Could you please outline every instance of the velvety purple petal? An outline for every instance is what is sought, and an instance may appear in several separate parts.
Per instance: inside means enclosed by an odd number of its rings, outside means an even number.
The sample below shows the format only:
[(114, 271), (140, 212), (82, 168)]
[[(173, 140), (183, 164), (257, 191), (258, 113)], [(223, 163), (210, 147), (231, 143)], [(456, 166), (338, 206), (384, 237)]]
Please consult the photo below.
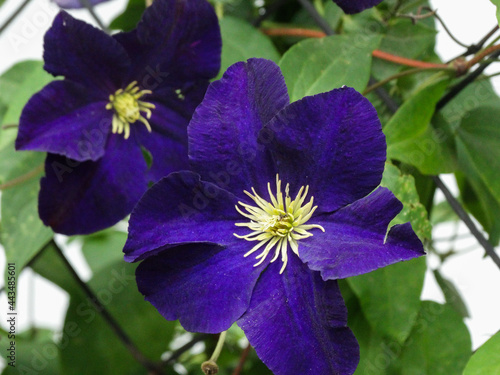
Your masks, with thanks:
[(151, 153), (153, 158), (153, 163), (149, 172), (151, 181), (156, 181), (174, 171), (190, 169), (188, 160), (187, 127), (194, 111), (203, 98), (209, 81), (198, 84), (186, 83), (180, 96), (172, 87), (161, 87), (155, 90), (154, 95), (150, 95), (146, 100), (156, 106), (152, 111), (150, 122), (153, 132), (149, 133), (144, 126), (139, 125), (136, 135), (139, 143)]
[(187, 142), (187, 127), (189, 119), (181, 115), (177, 112), (155, 101), (150, 101), (157, 106), (152, 112), (152, 116), (149, 122), (153, 131), (150, 133), (142, 123), (138, 123), (135, 133), (135, 136), (139, 143), (151, 154), (153, 161), (152, 165), (149, 171), (149, 177), (150, 181), (156, 182), (174, 171), (185, 170), (189, 169)]
[(147, 8), (136, 29), (130, 32), (118, 34), (114, 36), (127, 50), (130, 56), (134, 56), (132, 74), (140, 82), (149, 76), (153, 76), (180, 83), (188, 80), (209, 79), (216, 76), (220, 67), (221, 39), (218, 21), (212, 6), (206, 0), (155, 0), (151, 7)]
[(311, 218), (311, 223), (318, 224), (324, 227), (325, 233), (320, 232), (299, 242), (299, 254), (301, 259), (308, 264), (309, 268), (315, 271), (320, 271), (324, 280), (344, 278), (361, 274), (401, 261), (411, 259), (425, 254), (422, 244), (412, 229), (410, 223), (393, 226), (387, 234), (387, 227), (390, 222), (402, 208), (401, 204), (388, 189), (381, 187), (367, 197), (341, 209), (330, 215), (322, 215)]
[[(84, 1), (82, 0), (50, 0), (56, 3), (59, 7), (66, 9), (72, 9), (83, 8), (84, 6)], [(108, 0), (89, 0), (90, 4), (92, 5), (96, 5), (103, 2), (110, 1)]]
[(63, 155), (78, 161), (95, 160), (99, 159), (104, 153), (105, 144), (111, 127), (112, 112), (105, 108), (106, 102), (98, 101), (93, 92), (82, 85), (67, 81), (53, 81), (32, 97), (23, 109), (20, 120), (19, 131), (16, 141), (16, 149), (43, 151)]
[[(234, 209), (238, 198), (213, 184), (202, 181), (197, 174), (186, 171), (171, 174), (151, 187), (138, 203), (131, 216), (129, 224), (129, 235), (124, 248), (125, 260), (130, 261), (136, 261), (157, 253), (166, 248), (185, 243), (191, 243), (208, 242), (221, 245), (227, 245), (233, 242), (236, 238), (233, 234), (236, 230), (235, 222), (241, 222), (242, 216)], [(237, 240), (247, 244), (245, 240)]]
[[(69, 79), (91, 87), (100, 91), (105, 99), (123, 85), (122, 79), (130, 66), (130, 60), (124, 48), (115, 40), (104, 32), (82, 21), (75, 19), (66, 12), (62, 11), (55, 18), (52, 26), (45, 35), (44, 42), (44, 68), (53, 75), (61, 75)], [(125, 86), (131, 82), (124, 82)]]
[(239, 319), (238, 324), (244, 331), (250, 343), (255, 349), (259, 357), (271, 370), (276, 375), (299, 374), (303, 375), (336, 374), (348, 375), (354, 372), (359, 360), (359, 348), (355, 338), (347, 325), (347, 311), (336, 281), (323, 281), (318, 273), (310, 271), (293, 253), (283, 274), (279, 274), (281, 264), (277, 262), (270, 264), (262, 274), (255, 287), (248, 311)]
[(282, 108), (290, 102), (283, 77), (277, 65), (266, 59), (250, 59), (246, 63), (240, 62), (233, 65), (227, 70), (221, 80), (213, 82), (209, 87), (203, 101), (196, 110), (188, 128), (189, 142), (189, 156), (194, 170), (201, 174), (204, 180), (214, 181), (224, 188), (236, 194), (240, 194), (253, 186), (259, 191), (267, 191), (267, 183), (275, 180), (276, 166), (269, 152), (258, 142), (258, 134), (262, 127)]
[(191, 81), (186, 81), (181, 83), (176, 86), (164, 86), (160, 84), (160, 81), (148, 80), (142, 88), (154, 91), (149, 100), (156, 104), (160, 104), (168, 108), (189, 120), (190, 120), (197, 106), (200, 104), (204, 97), (209, 83), (207, 80), (200, 80), (195, 82)]
[(129, 214), (141, 196), (147, 190), (147, 182), (145, 177), (146, 165), (139, 146), (132, 139), (124, 140), (123, 135), (113, 135), (109, 137), (106, 154), (96, 162), (89, 161), (83, 162), (76, 162), (58, 155), (48, 154), (45, 166), (45, 176), (41, 181), (41, 189), (39, 197), (39, 213), (42, 221), (56, 232), (69, 235), (78, 234), (86, 234), (101, 230), (114, 224)]
[(152, 303), (167, 320), (178, 320), (186, 330), (195, 332), (216, 333), (226, 330), (243, 314), (249, 305), (253, 289), (259, 275), (265, 266), (253, 267), (255, 260), (250, 257), (244, 258), (245, 248), (243, 242), (237, 242), (233, 245), (226, 247), (204, 244), (193, 244), (180, 246), (166, 250), (157, 255), (145, 259), (138, 267), (136, 275), (139, 291), (145, 295), (145, 299)]
[(386, 143), (376, 111), (369, 101), (352, 88), (345, 87), (325, 93), (305, 98), (291, 104), (278, 113), (262, 131), (271, 133), (269, 148), (274, 151), (281, 179), (297, 191), (301, 186), (310, 185), (310, 195), (314, 196), (319, 212), (331, 212), (367, 195), (380, 183), (386, 158)]
[(362, 11), (368, 8), (370, 8), (380, 3), (383, 0), (333, 0), (337, 5), (342, 8), (345, 13), (350, 14), (357, 13)]

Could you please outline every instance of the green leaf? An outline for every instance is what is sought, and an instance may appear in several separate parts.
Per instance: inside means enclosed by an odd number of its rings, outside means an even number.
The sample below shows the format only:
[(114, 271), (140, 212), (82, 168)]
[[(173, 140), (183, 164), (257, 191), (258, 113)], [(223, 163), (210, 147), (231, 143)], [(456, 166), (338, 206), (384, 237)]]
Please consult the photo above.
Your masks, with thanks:
[(380, 334), (391, 338), (402, 344), (409, 335), (421, 305), (420, 296), (423, 286), (426, 268), (425, 258), (420, 258), (398, 263), (358, 276), (347, 279), (349, 285), (359, 299), (364, 313), (372, 328)]
[(44, 155), (39, 153), (24, 152), (11, 159), (12, 169), (6, 174), (5, 181), (11, 181), (22, 176), (30, 176), (30, 178), (1, 192), (1, 203), (2, 230), (0, 239), (5, 249), (8, 262), (14, 262), (20, 271), (32, 258), (52, 237), (53, 233), (50, 228), (44, 226), (38, 215), (38, 201), (39, 179), (42, 174)]
[(362, 38), (368, 36), (368, 35), (381, 34), (385, 32), (385, 26), (380, 11), (374, 7), (359, 13), (353, 14), (344, 14), (342, 20), (342, 32), (348, 34), (354, 34)]
[(30, 265), (30, 268), (41, 276), (55, 284), (67, 292), (71, 295), (79, 294), (83, 296), (83, 291), (68, 268), (65, 262), (61, 258), (56, 249), (54, 243), (50, 242), (38, 256), (33, 261)]
[[(52, 237), (52, 231), (43, 225), (38, 216), (38, 201), (39, 179), (43, 172), (44, 154), (33, 152), (16, 152), (14, 148), (14, 141), (17, 135), (17, 127), (11, 127), (0, 130), (0, 182), (4, 187), (1, 198), (2, 230), (0, 234), (0, 239), (5, 249), (8, 261), (16, 263), (17, 269), (22, 269), (31, 259)], [(33, 93), (39, 90), (46, 84), (52, 80), (51, 76), (43, 70), (43, 63), (39, 61), (24, 61), (15, 65), (0, 77), (0, 101), (6, 110), (2, 120), (3, 124), (18, 124), (19, 119), (22, 109)]]
[(448, 77), (442, 77), (424, 86), (404, 103), (383, 129), (386, 135), (388, 144), (388, 157), (417, 167), (423, 174), (435, 174), (453, 172), (456, 168), (456, 163), (454, 157), (455, 153), (450, 142), (450, 136), (445, 130), (431, 126), (431, 120), (437, 102), (443, 94), (448, 82)]
[(436, 187), (432, 177), (421, 174), (417, 169), (411, 166), (405, 164), (400, 165), (402, 173), (407, 174), (411, 174), (415, 181), (415, 185), (421, 204), (425, 207), (427, 212), (432, 212), (434, 204), (434, 198), (436, 190)]
[(145, 147), (141, 145), (141, 151), (144, 159), (147, 165), (148, 169), (150, 169), (153, 163), (153, 157), (150, 151), (145, 148)]
[[(427, 51), (433, 50), (437, 32), (436, 30), (420, 22), (415, 24), (408, 19), (397, 19), (391, 22), (383, 38), (379, 49), (385, 52), (390, 53), (395, 55), (412, 59), (419, 59), (426, 55)], [(373, 66), (373, 71), (374, 77), (380, 80), (395, 74), (404, 69), (404, 66), (396, 64), (380, 59), (374, 59)]]
[(500, 114), (500, 102), (493, 106), (479, 106), (464, 114), (460, 123), (456, 130), (456, 139), (458, 163), (465, 177), (457, 173), (457, 178), (462, 195), (462, 199), (465, 205), (478, 220), (490, 236), (489, 240), (493, 244), (497, 244), (500, 239), (500, 192), (496, 190), (500, 185), (497, 171), (500, 167), (499, 160), (495, 158), (500, 155), (498, 144), (500, 132), (495, 126), (498, 120), (498, 114)]
[(123, 254), (122, 250), (125, 244), (127, 238), (127, 234), (113, 229), (109, 229), (90, 235), (82, 237), (83, 241), (82, 251), (89, 265), (93, 272), (97, 272), (106, 267), (123, 259)]
[(390, 224), (390, 226), (407, 222), (411, 223), (413, 229), (418, 236), (422, 240), (431, 238), (431, 227), (425, 207), (420, 202), (418, 194), (415, 185), (415, 181), (412, 175), (403, 175), (399, 169), (393, 165), (386, 163), (382, 180), (381, 185), (390, 189), (394, 194), (403, 204), (403, 209), (393, 220)]
[(461, 374), (471, 354), (471, 342), (469, 332), (460, 315), (450, 306), (428, 301), (424, 301), (410, 336), (401, 349), (401, 354), (391, 367), (390, 375), (418, 375), (455, 374)]
[[(0, 77), (0, 101), (6, 108), (1, 124), (18, 124), (21, 112), (24, 106), (32, 95), (44, 87), (48, 83), (53, 80), (52, 76), (43, 70), (43, 62), (29, 60), (18, 63), (11, 68)], [(10, 137), (9, 139), (0, 141), (0, 148), (7, 142), (13, 140)]]
[(440, 130), (429, 126), (424, 133), (415, 138), (400, 142), (391, 146), (389, 158), (395, 159), (417, 167), (420, 172), (424, 174), (435, 175), (442, 173), (450, 173), (455, 171), (457, 167), (455, 158), (454, 151), (447, 142), (447, 137)]
[(395, 341), (383, 338), (384, 337), (371, 327), (363, 312), (358, 299), (346, 280), (339, 280), (338, 284), (340, 288), (348, 310), (348, 326), (353, 332), (358, 342), (360, 349), (360, 361), (356, 370), (355, 375), (363, 375), (367, 374), (374, 375), (386, 375), (386, 371), (396, 355), (391, 352), (394, 347), (398, 348), (402, 346)]
[[(15, 65), (0, 76), (0, 124), (5, 125), (18, 125), (20, 115), (22, 109), (32, 94), (41, 89), (47, 83), (51, 80), (51, 76), (43, 70), (43, 63), (40, 61), (24, 61)], [(12, 144), (17, 136), (17, 132), (15, 127), (0, 130), (0, 150)], [(6, 162), (7, 156), (1, 155), (0, 162)]]
[(459, 220), (458, 216), (453, 210), (447, 201), (443, 201), (433, 206), (432, 210), (430, 223), (434, 226), (438, 224), (451, 221), (455, 222)]
[(469, 317), (469, 313), (467, 307), (460, 294), (453, 283), (449, 280), (443, 277), (437, 269), (433, 271), (434, 276), (444, 295), (446, 302), (456, 310), (461, 316), (465, 318)]
[(469, 162), (478, 174), (485, 185), (498, 202), (500, 202), (500, 179), (498, 173), (500, 169), (500, 149), (499, 145), (500, 135), (500, 129), (498, 126), (498, 121), (500, 114), (500, 107), (480, 107), (469, 112), (468, 116), (463, 118), (457, 131), (457, 151), (460, 162)]
[[(327, 1), (326, 3), (322, 4), (318, 1), (315, 5), (318, 11), (333, 30), (337, 29), (338, 26), (344, 14), (341, 8), (332, 1)], [(294, 15), (290, 20), (290, 24), (297, 27), (320, 30), (318, 26), (306, 9), (300, 8)], [(303, 38), (288, 37), (284, 37), (297, 42)], [(322, 10), (318, 10), (317, 6), (318, 2), (321, 6), (325, 5)], [(272, 27), (272, 22), (271, 24), (268, 20), (265, 24), (267, 28), (268, 25)]]
[(474, 353), (467, 364), (465, 369), (463, 375), (500, 375), (500, 332), (498, 332), (493, 336)]
[[(143, 297), (137, 290), (135, 278), (135, 271), (136, 265), (129, 264), (120, 260), (100, 269), (89, 282), (89, 286), (119, 324), (139, 349), (152, 360), (159, 360), (162, 353), (166, 351), (173, 336), (176, 323), (166, 321), (149, 302), (144, 301)], [(61, 352), (61, 362), (64, 374), (147, 374), (147, 370), (135, 360), (100, 314), (92, 305), (88, 297), (83, 297), (79, 294), (72, 295), (65, 321), (65, 328), (75, 324), (79, 330), (79, 334), (69, 338), (67, 345)]]
[[(340, 7), (332, 1), (328, 1), (325, 5), (324, 12), (324, 18), (328, 23), (332, 29), (336, 29), (344, 13)], [(311, 19), (310, 15), (308, 19)]]
[[(35, 329), (20, 334), (16, 334), (15, 341), (16, 354), (15, 367), (7, 365), (1, 375), (16, 375), (25, 374), (48, 375), (57, 375), (62, 374), (59, 363), (59, 347), (64, 341), (64, 333), (60, 342), (56, 343), (53, 339), (55, 333), (49, 330)], [(2, 330), (0, 337), (3, 344), (3, 350), (10, 348), (10, 343), (12, 339), (8, 338), (7, 333)], [(8, 364), (10, 360), (3, 355)]]
[(491, 193), (479, 176), (471, 161), (466, 158), (459, 158), (459, 162), (463, 173), (459, 172), (455, 173), (462, 200), (465, 206), (474, 216), (478, 220), (489, 235), (489, 241), (494, 245), (498, 244), (500, 237), (500, 204)]
[(109, 27), (112, 29), (117, 30), (129, 31), (135, 28), (141, 17), (146, 7), (144, 0), (129, 0), (126, 8), (124, 12), (112, 21)]
[(500, 100), (489, 80), (476, 80), (463, 89), (460, 93), (443, 108), (438, 112), (443, 115), (445, 119), (449, 124), (452, 130), (455, 130), (459, 125), (461, 120), (470, 112), (478, 107), (487, 106), (491, 106), (496, 107), (500, 106)]
[(245, 21), (235, 18), (226, 15), (220, 22), (222, 41), (221, 69), (217, 78), (218, 80), (229, 66), (237, 62), (246, 60), (253, 57), (264, 58), (277, 62), (280, 56), (276, 49), (268, 37)]
[(415, 138), (424, 133), (429, 126), (430, 122), (435, 111), (436, 104), (442, 96), (446, 88), (450, 81), (448, 77), (441, 74), (437, 74), (428, 82), (410, 97), (398, 110), (391, 119), (384, 127), (384, 131), (387, 140), (388, 150), (393, 145), (406, 140)]
[(372, 51), (377, 48), (380, 41), (380, 36), (368, 36), (361, 38), (351, 35), (335, 35), (319, 39), (308, 39), (296, 44), (286, 52), (279, 64), (284, 75), (292, 102), (308, 96), (328, 91), (346, 85), (361, 91), (365, 88), (369, 80), (372, 57)]
[(500, 25), (500, 0), (489, 0), (497, 7), (496, 14), (497, 20), (499, 23)]

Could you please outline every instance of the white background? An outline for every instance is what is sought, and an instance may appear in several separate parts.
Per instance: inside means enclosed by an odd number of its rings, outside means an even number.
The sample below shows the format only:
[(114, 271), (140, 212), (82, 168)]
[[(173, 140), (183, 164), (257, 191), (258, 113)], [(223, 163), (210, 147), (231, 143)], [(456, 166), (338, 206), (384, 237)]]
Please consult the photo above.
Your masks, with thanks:
[[(483, 258), (483, 250), (479, 248), (473, 237), (455, 242), (456, 248), (466, 249), (465, 254), (448, 259), (442, 268), (443, 275), (452, 280), (461, 292), (472, 316), (465, 321), (471, 331), (474, 349), (478, 347), (500, 328), (500, 303), (498, 289), (500, 285), (500, 272), (489, 258)], [(43, 36), (59, 9), (47, 0), (34, 0), (0, 37), (0, 74), (6, 70), (16, 62), (27, 59), (41, 59), (43, 50)], [(39, 277), (29, 272), (24, 272), (19, 282), (18, 297), (18, 306), (19, 312), (18, 331), (28, 328), (32, 325), (50, 328), (57, 330), (61, 329), (68, 300), (66, 293)], [(487, 0), (433, 0), (432, 3), (457, 38), (467, 44), (473, 44), (482, 38), (496, 24), (495, 7)], [(460, 54), (465, 50), (453, 42), (444, 32), (439, 31), (437, 51), (443, 59), (447, 60)], [(124, 10), (126, 0), (112, 0), (96, 7), (97, 12), (106, 24)], [(91, 277), (91, 273), (77, 247), (65, 250), (67, 255), (85, 280)], [(422, 298), (443, 302), (443, 297), (430, 273), (426, 280)], [(21, 0), (8, 0), (0, 10), (0, 24), (2, 24), (19, 4)], [(453, 226), (441, 226), (435, 228), (434, 237), (441, 238), (449, 236), (454, 230)], [(75, 17), (94, 23), (86, 10), (71, 11)], [(6, 311), (7, 302), (4, 292), (0, 298), (0, 312)], [(432, 267), (438, 266), (438, 259), (430, 256), (427, 260)], [(443, 251), (449, 249), (450, 242), (435, 244)], [(0, 270), (4, 270), (5, 264), (4, 253), (0, 252)], [(453, 178), (445, 175), (445, 181), (453, 187)], [(492, 66), (490, 72), (500, 71), (500, 67)], [(460, 233), (469, 233), (461, 224)], [(5, 324), (5, 319), (1, 319), (0, 324)], [(436, 198), (442, 200), (442, 195)]]

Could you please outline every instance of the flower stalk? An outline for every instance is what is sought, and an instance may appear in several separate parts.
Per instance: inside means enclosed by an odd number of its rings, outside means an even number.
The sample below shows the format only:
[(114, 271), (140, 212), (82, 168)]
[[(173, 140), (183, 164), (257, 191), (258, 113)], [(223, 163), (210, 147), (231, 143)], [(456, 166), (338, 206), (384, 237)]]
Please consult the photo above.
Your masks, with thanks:
[(215, 349), (212, 355), (209, 360), (204, 362), (201, 366), (202, 371), (207, 375), (213, 375), (218, 373), (219, 368), (216, 362), (221, 352), (226, 338), (227, 332), (228, 331), (224, 331), (220, 333), (218, 341)]

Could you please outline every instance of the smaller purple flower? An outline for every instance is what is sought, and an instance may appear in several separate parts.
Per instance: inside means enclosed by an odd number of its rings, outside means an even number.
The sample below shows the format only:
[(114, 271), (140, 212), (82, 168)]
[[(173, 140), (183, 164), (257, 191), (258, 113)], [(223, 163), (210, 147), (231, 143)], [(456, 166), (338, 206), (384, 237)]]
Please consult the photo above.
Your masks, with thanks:
[(379, 4), (383, 0), (333, 0), (345, 13), (350, 14), (358, 13), (364, 10), (375, 6)]
[(111, 226), (129, 214), (149, 184), (176, 170), (188, 168), (187, 145), (187, 125), (197, 105), (201, 102), (210, 81), (217, 73), (220, 67), (221, 40), (217, 17), (211, 5), (204, 0), (156, 0), (145, 12), (136, 29), (111, 36), (61, 11), (56, 17), (44, 40), (44, 68), (50, 73), (65, 79), (51, 82), (29, 100), (22, 112), (16, 146), (18, 150), (48, 151), (39, 197), (39, 214), (43, 222), (56, 232), (66, 234), (87, 234)]
[(128, 239), (124, 249), (126, 261), (141, 261), (136, 274), (139, 289), (167, 320), (178, 320), (188, 331), (214, 333), (226, 330), (235, 322), (240, 326), (264, 363), (277, 375), (353, 374), (359, 359), (358, 343), (347, 325), (347, 312), (336, 280), (368, 272), (384, 266), (423, 255), (423, 247), (409, 223), (387, 227), (403, 206), (387, 188), (379, 187), (386, 157), (386, 143), (375, 109), (360, 93), (346, 87), (303, 99), (290, 104), (283, 76), (276, 64), (264, 59), (251, 59), (246, 63), (237, 63), (229, 68), (222, 79), (211, 84), (203, 101), (196, 110), (188, 128), (190, 161), (194, 172), (175, 172), (155, 184), (141, 199), (131, 215)]
[[(66, 9), (76, 9), (85, 7), (85, 0), (52, 0), (54, 2), (61, 8)], [(86, 0), (91, 5), (96, 5), (105, 2), (110, 0)]]

